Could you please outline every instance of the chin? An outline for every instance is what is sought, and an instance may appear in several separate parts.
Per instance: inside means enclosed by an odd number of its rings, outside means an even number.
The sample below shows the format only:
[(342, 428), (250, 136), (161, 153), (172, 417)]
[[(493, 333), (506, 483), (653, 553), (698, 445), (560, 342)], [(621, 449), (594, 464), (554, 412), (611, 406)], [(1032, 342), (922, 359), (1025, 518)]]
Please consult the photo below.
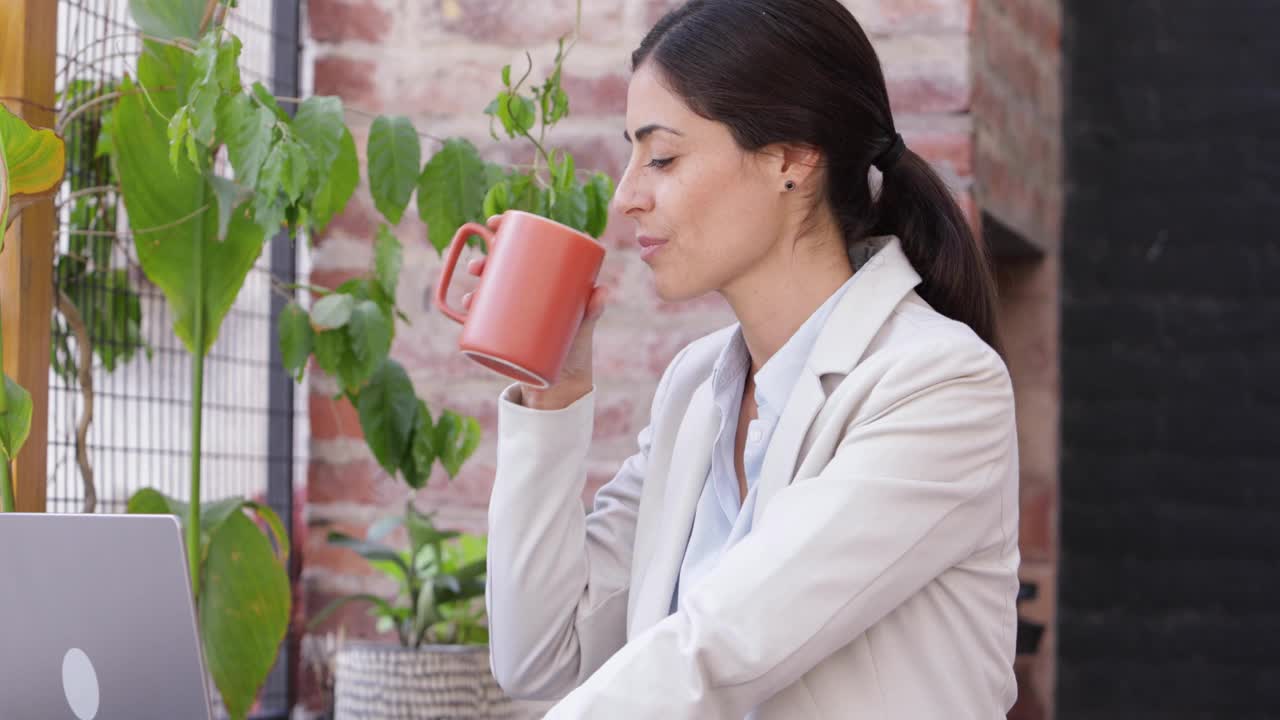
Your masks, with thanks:
[(655, 278), (656, 292), (660, 300), (666, 303), (680, 303), (696, 299), (704, 295), (709, 291), (705, 288), (699, 287), (678, 285), (663, 281), (660, 277)]

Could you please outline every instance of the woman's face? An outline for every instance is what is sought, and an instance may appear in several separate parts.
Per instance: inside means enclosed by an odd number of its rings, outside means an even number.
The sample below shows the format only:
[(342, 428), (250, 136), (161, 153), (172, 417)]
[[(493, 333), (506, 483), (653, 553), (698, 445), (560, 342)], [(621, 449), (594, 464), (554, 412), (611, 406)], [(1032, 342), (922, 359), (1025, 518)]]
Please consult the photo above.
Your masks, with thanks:
[(632, 147), (630, 159), (613, 201), (615, 208), (635, 221), (638, 244), (661, 243), (642, 253), (653, 271), (658, 295), (665, 301), (680, 301), (727, 289), (758, 266), (778, 242), (783, 218), (781, 160), (773, 160), (767, 155), (744, 152), (736, 143), (726, 125), (698, 116), (664, 85), (650, 62), (637, 69), (629, 85), (625, 134)]

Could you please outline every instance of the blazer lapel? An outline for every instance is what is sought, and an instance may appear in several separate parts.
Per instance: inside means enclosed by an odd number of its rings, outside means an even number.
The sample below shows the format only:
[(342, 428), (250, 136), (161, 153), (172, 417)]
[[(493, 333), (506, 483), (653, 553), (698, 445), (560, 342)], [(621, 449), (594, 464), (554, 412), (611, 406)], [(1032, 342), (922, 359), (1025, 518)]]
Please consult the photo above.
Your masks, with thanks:
[(792, 482), (804, 441), (827, 398), (820, 377), (829, 373), (849, 374), (860, 360), (874, 337), (903, 299), (921, 280), (902, 250), (897, 237), (892, 237), (856, 271), (855, 279), (829, 316), (784, 408), (762, 464), (752, 522), (755, 527), (774, 494)]
[(710, 469), (713, 448), (720, 426), (721, 419), (713, 397), (710, 377), (695, 389), (674, 442), (662, 506), (654, 509), (663, 515), (654, 551), (647, 562), (628, 627), (628, 637), (632, 637), (668, 615), (679, 571), (688, 542), (696, 508)]
[(802, 444), (814, 419), (824, 404), (827, 397), (818, 378), (806, 367), (796, 381), (765, 454), (755, 490), (757, 495), (752, 515), (752, 527), (757, 524), (764, 508), (776, 492), (790, 483)]

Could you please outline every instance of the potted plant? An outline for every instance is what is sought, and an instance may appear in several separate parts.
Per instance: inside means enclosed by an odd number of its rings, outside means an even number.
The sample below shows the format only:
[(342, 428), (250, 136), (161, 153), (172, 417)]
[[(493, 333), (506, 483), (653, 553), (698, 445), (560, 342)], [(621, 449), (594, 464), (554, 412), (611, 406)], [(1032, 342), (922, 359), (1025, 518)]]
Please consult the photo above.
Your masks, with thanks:
[[(371, 594), (348, 595), (333, 601), (310, 621), (313, 628), (350, 601), (368, 603), (380, 632), (396, 632), (398, 644), (370, 643), (344, 644), (336, 653), (335, 713), (340, 718), (487, 718), (504, 717), (510, 713), (510, 702), (490, 673), (487, 647), (488, 637), (484, 608), (486, 542), (484, 537), (440, 530), (409, 501), (402, 517), (391, 516), (369, 528), (363, 540), (331, 531), (328, 542), (353, 550), (396, 583), (398, 591), (393, 601)], [(401, 526), (407, 531), (408, 547), (401, 551), (381, 542)]]

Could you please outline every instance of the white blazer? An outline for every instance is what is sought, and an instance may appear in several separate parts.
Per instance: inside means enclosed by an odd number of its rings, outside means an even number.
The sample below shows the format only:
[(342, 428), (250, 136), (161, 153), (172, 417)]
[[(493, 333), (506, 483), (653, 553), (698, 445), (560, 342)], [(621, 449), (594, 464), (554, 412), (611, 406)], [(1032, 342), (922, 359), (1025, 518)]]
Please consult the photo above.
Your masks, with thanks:
[(921, 282), (894, 237), (863, 266), (825, 325), (779, 421), (761, 469), (752, 529), (688, 593), (679, 612), (668, 611), (719, 424), (709, 382), (712, 364), (736, 327), (722, 329), (688, 345), (672, 361), (657, 386), (649, 425), (638, 436), (638, 450), (597, 494), (588, 514), (580, 501), (593, 425), (594, 391), (563, 411), (538, 411), (521, 406), (519, 384), (507, 388), (500, 398), (497, 472), (489, 513), (487, 605), (493, 670), (500, 685), (515, 697), (561, 699), (547, 718), (786, 720), (841, 718), (900, 720), (1002, 719), (1014, 702), (1015, 600), (1018, 588), (1018, 467), (1012, 387), (1002, 359), (966, 326), (938, 314), (912, 289)]

